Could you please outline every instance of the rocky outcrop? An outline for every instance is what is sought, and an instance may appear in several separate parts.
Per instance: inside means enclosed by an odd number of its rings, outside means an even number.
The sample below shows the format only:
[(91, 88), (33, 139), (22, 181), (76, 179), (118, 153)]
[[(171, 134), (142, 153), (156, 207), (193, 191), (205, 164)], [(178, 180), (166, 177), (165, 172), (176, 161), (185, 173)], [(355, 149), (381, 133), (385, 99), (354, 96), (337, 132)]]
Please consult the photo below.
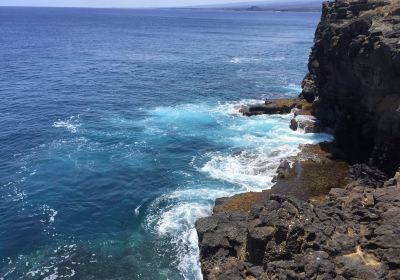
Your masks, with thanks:
[[(302, 129), (306, 132), (329, 130), (335, 135), (335, 144), (310, 145), (303, 147), (298, 157), (283, 161), (277, 172), (276, 183), (271, 189), (258, 193), (248, 193), (217, 200), (213, 215), (199, 220), (196, 225), (199, 238), (200, 258), (204, 279), (396, 279), (400, 279), (400, 177), (400, 67), (400, 0), (337, 0), (324, 3), (321, 21), (316, 31), (315, 42), (309, 61), (309, 72), (302, 83), (301, 106), (281, 101), (246, 107), (241, 110), (245, 116), (294, 112), (295, 116), (291, 123), (292, 130)], [(342, 159), (352, 163), (351, 169)]]
[(326, 202), (320, 204), (312, 203), (281, 195), (271, 195), (262, 203), (254, 204), (250, 211), (219, 212), (210, 217), (199, 220), (196, 225), (199, 236), (202, 268), (205, 279), (400, 279), (400, 241), (398, 237), (400, 233), (400, 173), (383, 184), (381, 180), (385, 175), (364, 165), (357, 165), (353, 173), (360, 177), (342, 189), (332, 189)]
[(238, 194), (232, 197), (218, 198), (213, 209), (213, 213), (245, 211), (250, 211), (253, 204), (263, 203), (271, 194), (280, 195), (292, 196), (298, 199), (306, 201), (307, 200), (320, 202), (325, 200), (327, 193), (333, 188), (341, 188), (346, 185), (351, 181), (351, 176), (356, 176), (357, 174), (350, 174), (350, 167), (346, 162), (333, 158), (332, 152), (334, 150), (331, 144), (326, 142), (315, 145), (309, 144), (299, 146), (302, 149), (298, 155), (284, 159), (277, 170), (277, 174), (273, 180), (274, 184), (271, 189), (267, 189), (260, 192), (250, 192)]
[(297, 116), (296, 116), (292, 119), (290, 124), (290, 128), (295, 131), (297, 130), (301, 130), (305, 132), (306, 133), (316, 133), (323, 132), (323, 128), (321, 126), (319, 122), (314, 116), (308, 115), (299, 115)]
[(295, 117), (291, 120), (290, 127), (293, 131), (300, 130), (306, 133), (314, 133), (323, 132), (327, 129), (320, 125), (320, 123), (317, 118), (311, 115), (312, 109), (312, 104), (303, 98), (295, 98), (291, 99), (273, 99), (271, 100), (267, 99), (265, 103), (245, 105), (240, 107), (239, 112), (245, 116), (254, 116), (268, 114), (266, 115), (281, 114), (286, 114), (293, 113)]
[(244, 106), (238, 110), (245, 116), (252, 116), (266, 114), (289, 114), (294, 109), (301, 111), (306, 111), (310, 112), (311, 108), (310, 104), (303, 99), (299, 99), (295, 98), (296, 99), (268, 99), (263, 103), (259, 104), (255, 104)]
[(300, 130), (306, 133), (313, 133), (324, 132), (326, 129), (321, 126), (319, 121), (315, 117), (311, 115), (312, 109), (312, 104), (303, 98), (292, 98), (290, 99), (268, 99), (264, 102), (266, 103), (245, 105), (240, 108), (239, 112), (245, 116), (254, 116), (268, 114), (266, 115), (281, 114), (286, 114), (293, 113), (295, 117), (291, 120), (290, 127), (293, 130)]
[(381, 0), (337, 0), (324, 3), (322, 18), (316, 32), (315, 43), (309, 61), (309, 71), (302, 84), (303, 88), (302, 97), (309, 101), (314, 101), (314, 114), (324, 126), (332, 128), (336, 138), (336, 142), (344, 151), (349, 160), (357, 162), (368, 162), (392, 175), (400, 163), (400, 7), (399, 1)]

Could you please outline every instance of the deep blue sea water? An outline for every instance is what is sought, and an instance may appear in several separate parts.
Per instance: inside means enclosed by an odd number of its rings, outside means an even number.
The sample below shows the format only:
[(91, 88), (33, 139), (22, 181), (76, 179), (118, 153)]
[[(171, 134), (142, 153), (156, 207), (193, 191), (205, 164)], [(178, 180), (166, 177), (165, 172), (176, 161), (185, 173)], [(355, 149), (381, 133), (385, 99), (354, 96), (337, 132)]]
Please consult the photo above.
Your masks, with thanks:
[(299, 143), (312, 143), (328, 139), (328, 135), (293, 132), (288, 127), (291, 116), (263, 116), (244, 118), (236, 113), (240, 104), (268, 97), (294, 96), (299, 93), (319, 13), (288, 13), (191, 10), (156, 10), (0, 8), (0, 264), (0, 279), (201, 279), (198, 261), (197, 235), (194, 229), (194, 220), (210, 214), (215, 198), (250, 190), (256, 191), (268, 188), (281, 158), (297, 153)]

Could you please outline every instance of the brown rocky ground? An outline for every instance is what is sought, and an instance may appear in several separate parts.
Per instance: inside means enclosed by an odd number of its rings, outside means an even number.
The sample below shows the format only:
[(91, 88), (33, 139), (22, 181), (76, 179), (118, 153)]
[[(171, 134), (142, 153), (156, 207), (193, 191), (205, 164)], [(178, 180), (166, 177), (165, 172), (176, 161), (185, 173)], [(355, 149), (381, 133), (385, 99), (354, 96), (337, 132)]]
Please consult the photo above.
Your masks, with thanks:
[(213, 216), (199, 220), (196, 225), (199, 236), (202, 267), (205, 279), (400, 279), (400, 234), (400, 173), (383, 184), (384, 174), (365, 165), (357, 165), (352, 168), (353, 181), (344, 188), (331, 189), (327, 201), (317, 204), (282, 195), (273, 194), (255, 203), (248, 212), (243, 210), (223, 212), (216, 212)]
[(277, 172), (276, 183), (271, 189), (260, 192), (251, 192), (240, 194), (227, 198), (221, 198), (217, 199), (214, 209), (214, 213), (226, 212), (243, 210), (244, 211), (250, 211), (252, 205), (265, 201), (272, 194), (290, 195), (303, 200), (322, 201), (326, 199), (326, 195), (331, 188), (340, 188), (346, 185), (350, 180), (350, 166), (345, 162), (335, 158), (330, 151), (332, 145), (328, 143), (322, 143), (314, 145), (302, 145), (300, 153), (296, 156), (289, 158), (282, 162)]

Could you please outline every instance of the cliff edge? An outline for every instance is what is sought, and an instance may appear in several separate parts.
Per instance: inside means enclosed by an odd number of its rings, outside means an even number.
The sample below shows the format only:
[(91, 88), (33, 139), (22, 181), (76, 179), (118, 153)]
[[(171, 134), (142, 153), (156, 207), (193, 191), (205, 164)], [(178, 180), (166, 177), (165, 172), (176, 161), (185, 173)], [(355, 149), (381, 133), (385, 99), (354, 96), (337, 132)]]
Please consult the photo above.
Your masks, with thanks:
[[(276, 185), (270, 190), (259, 193), (249, 193), (218, 200), (211, 217), (200, 219), (196, 224), (199, 240), (200, 258), (204, 279), (396, 279), (400, 278), (400, 187), (400, 0), (337, 0), (324, 3), (322, 16), (315, 35), (315, 42), (309, 61), (309, 71), (302, 84), (301, 102), (307, 101), (309, 105), (300, 103), (301, 110), (310, 107), (320, 129), (327, 129), (335, 135), (335, 143), (322, 145), (317, 149), (312, 146), (302, 150), (302, 154), (312, 151), (312, 156), (289, 163), (283, 162), (278, 172)], [(264, 104), (242, 108), (243, 114), (249, 115), (275, 112), (281, 105), (269, 101)], [(315, 159), (316, 149), (319, 156)]]
[(324, 3), (322, 17), (316, 31), (315, 40), (308, 66), (309, 72), (303, 82), (303, 89), (302, 96), (310, 102), (314, 101), (313, 110), (314, 114), (324, 126), (331, 128), (336, 137), (336, 143), (343, 151), (348, 160), (355, 162), (367, 162), (393, 175), (400, 163), (400, 1), (380, 0), (339, 0)]

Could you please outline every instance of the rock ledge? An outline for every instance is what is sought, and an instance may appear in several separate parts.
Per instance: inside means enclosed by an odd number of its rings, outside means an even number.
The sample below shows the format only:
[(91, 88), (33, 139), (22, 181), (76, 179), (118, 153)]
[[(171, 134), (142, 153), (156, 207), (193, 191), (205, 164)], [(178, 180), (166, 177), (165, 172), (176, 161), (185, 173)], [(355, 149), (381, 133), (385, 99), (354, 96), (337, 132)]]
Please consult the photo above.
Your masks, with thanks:
[(400, 172), (393, 178), (382, 184), (383, 173), (363, 165), (353, 166), (353, 174), (360, 176), (343, 189), (331, 189), (328, 200), (322, 203), (312, 203), (281, 195), (272, 195), (264, 201), (253, 205), (250, 211), (216, 212), (212, 217), (200, 219), (196, 225), (199, 237), (202, 269), (206, 279), (400, 279), (400, 227)]

